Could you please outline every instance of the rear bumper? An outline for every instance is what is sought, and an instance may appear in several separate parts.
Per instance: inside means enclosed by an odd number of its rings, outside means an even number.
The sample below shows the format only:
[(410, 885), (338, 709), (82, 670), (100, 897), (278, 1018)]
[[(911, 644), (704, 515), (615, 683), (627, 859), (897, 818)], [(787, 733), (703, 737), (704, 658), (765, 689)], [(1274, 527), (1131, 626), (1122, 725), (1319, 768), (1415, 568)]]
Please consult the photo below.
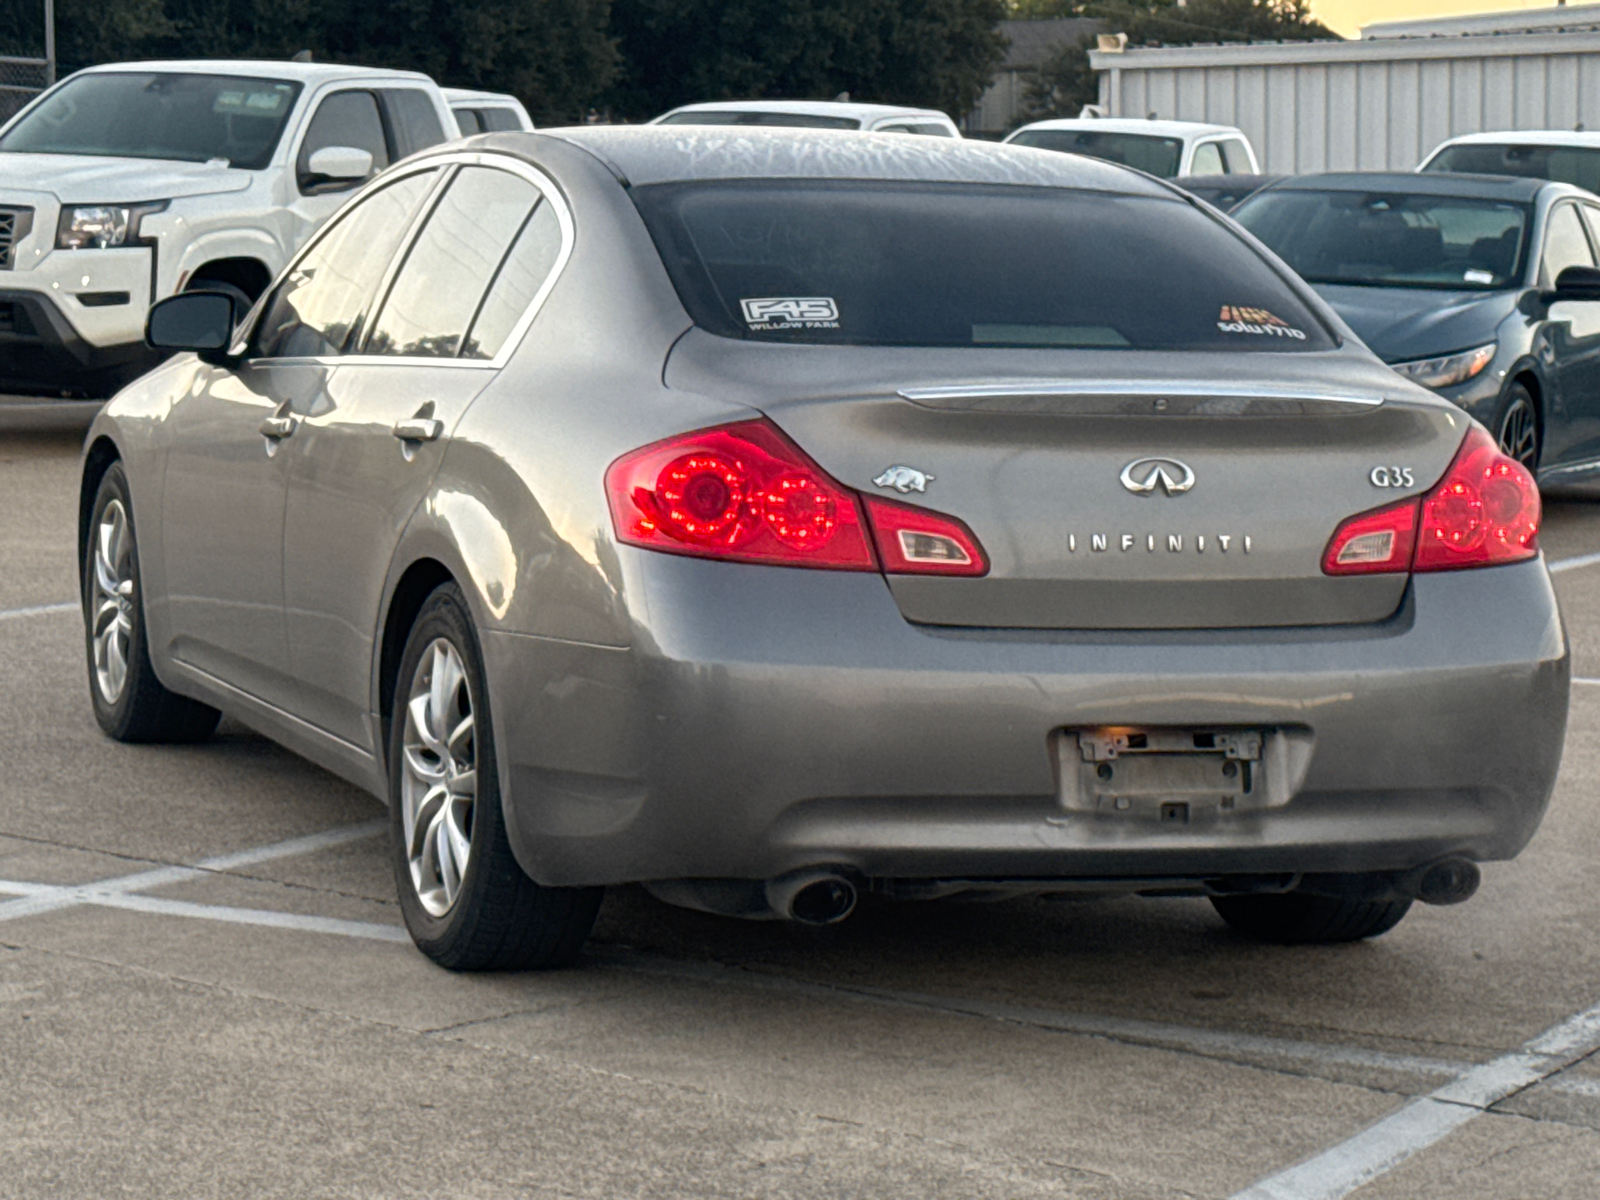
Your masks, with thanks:
[[(905, 622), (880, 577), (738, 566), (640, 553), (629, 565), (639, 635), (633, 648), (602, 648), (496, 631), (484, 636), (509, 829), (520, 861), (537, 881), (565, 885), (682, 878), (768, 878), (805, 867), (832, 866), (869, 879), (1202, 879), (1227, 874), (1406, 870), (1451, 854), (1484, 861), (1515, 856), (1536, 830), (1553, 788), (1565, 734), (1570, 655), (1544, 563), (1417, 577), (1396, 616), (1377, 625), (1337, 628), (1093, 634), (934, 629)], [(1059, 798), (1055, 739), (1062, 728), (1104, 725), (1305, 727), (1315, 739), (1302, 787), (1283, 807), (1179, 825), (1067, 809)]]

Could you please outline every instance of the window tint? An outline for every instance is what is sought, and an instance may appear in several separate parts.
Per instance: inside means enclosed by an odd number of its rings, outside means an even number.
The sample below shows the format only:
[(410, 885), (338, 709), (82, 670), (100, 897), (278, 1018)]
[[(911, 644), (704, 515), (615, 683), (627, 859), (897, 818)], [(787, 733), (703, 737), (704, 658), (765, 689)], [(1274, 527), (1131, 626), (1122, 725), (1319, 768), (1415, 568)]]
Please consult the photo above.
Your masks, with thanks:
[(1543, 270), (1544, 283), (1552, 285), (1564, 269), (1573, 265), (1594, 266), (1595, 260), (1575, 205), (1567, 202), (1551, 210), (1547, 229)]
[(1213, 141), (1196, 146), (1189, 173), (1197, 176), (1220, 175), (1225, 173), (1222, 155), (1219, 145)]
[(487, 286), (541, 195), (529, 181), (507, 172), (484, 167), (466, 167), (458, 173), (415, 240), (373, 325), (364, 354), (454, 358)]
[(384, 169), (390, 161), (382, 122), (375, 97), (368, 91), (342, 91), (325, 97), (320, 103), (307, 131), (297, 158), (298, 184), (302, 192), (346, 190), (357, 185), (351, 181), (328, 181), (310, 172), (309, 159), (316, 151), (330, 146), (349, 147), (365, 150), (373, 156), (373, 171)]
[(1502, 144), (1462, 144), (1443, 148), (1423, 169), (1428, 172), (1477, 173), (1543, 178), (1573, 184), (1591, 191), (1600, 190), (1600, 148)]
[(541, 201), (527, 221), (499, 271), (492, 281), (461, 352), (461, 357), (487, 359), (497, 355), (553, 268), (561, 248), (562, 238), (559, 222), (550, 204)]
[(861, 129), (859, 120), (851, 118), (779, 112), (695, 111), (674, 114), (664, 118), (658, 123), (670, 125), (743, 125), (843, 129)]
[(342, 214), (285, 278), (270, 301), (255, 333), (253, 354), (265, 357), (323, 356), (342, 353), (384, 271), (437, 175), (431, 171), (409, 176), (379, 190)]
[(486, 131), (491, 132), (518, 131), (522, 130), (522, 123), (514, 109), (503, 106), (491, 106), (480, 111), (480, 118)]
[(428, 94), (420, 90), (408, 89), (385, 89), (384, 93), (395, 141), (395, 156), (397, 160), (447, 140), (434, 103)]
[(1310, 282), (1359, 286), (1483, 290), (1510, 287), (1521, 273), (1522, 249), (1530, 213), (1524, 204), (1472, 198), (1394, 193), (1276, 189), (1253, 194), (1232, 215)]
[(267, 166), (302, 87), (297, 83), (267, 79), (209, 75), (116, 72), (84, 75), (68, 81), (13, 126), (0, 143), (0, 151), (127, 157), (202, 162), (222, 158), (235, 167), (256, 170)]
[(764, 340), (876, 345), (1089, 347), (1159, 349), (1298, 350), (1331, 346), (1330, 336), (1287, 281), (1242, 239), (1183, 200), (1040, 187), (837, 181), (740, 181), (651, 184), (630, 190), (685, 305), (697, 324), (718, 335)]
[(1025, 131), (1010, 139), (1012, 144), (1080, 154), (1130, 166), (1162, 178), (1173, 178), (1178, 172), (1183, 147), (1180, 139), (1144, 135), (1068, 129), (1060, 130), (1041, 129)]
[(484, 132), (484, 127), (479, 113), (475, 110), (464, 108), (457, 108), (453, 110), (460, 132), (464, 136), (472, 136)]
[(1236, 138), (1223, 140), (1220, 144), (1226, 170), (1229, 174), (1252, 174), (1256, 171), (1244, 142)]

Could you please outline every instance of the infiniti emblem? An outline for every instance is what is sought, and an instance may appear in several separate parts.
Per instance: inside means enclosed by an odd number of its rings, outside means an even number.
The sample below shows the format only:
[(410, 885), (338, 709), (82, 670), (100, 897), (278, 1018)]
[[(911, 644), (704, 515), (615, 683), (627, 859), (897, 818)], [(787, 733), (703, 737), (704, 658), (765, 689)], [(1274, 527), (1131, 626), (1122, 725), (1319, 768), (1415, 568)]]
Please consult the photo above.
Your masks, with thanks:
[(1158, 484), (1168, 496), (1186, 492), (1192, 488), (1196, 481), (1194, 473), (1190, 467), (1179, 460), (1163, 457), (1147, 457), (1130, 462), (1121, 472), (1120, 481), (1127, 490), (1136, 494), (1144, 495), (1153, 494)]

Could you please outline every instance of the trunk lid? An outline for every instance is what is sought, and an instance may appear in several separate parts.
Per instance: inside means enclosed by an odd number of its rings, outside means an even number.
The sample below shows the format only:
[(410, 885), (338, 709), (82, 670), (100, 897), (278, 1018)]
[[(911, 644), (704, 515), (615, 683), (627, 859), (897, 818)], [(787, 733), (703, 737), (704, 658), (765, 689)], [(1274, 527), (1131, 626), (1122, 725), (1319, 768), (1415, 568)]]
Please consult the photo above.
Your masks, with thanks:
[(1320, 560), (1334, 528), (1348, 516), (1425, 491), (1446, 470), (1466, 430), (1465, 415), (1398, 378), (1362, 353), (1262, 355), (989, 352), (750, 345), (693, 332), (684, 338), (668, 363), (668, 385), (739, 400), (765, 413), (838, 480), (866, 494), (899, 498), (958, 517), (970, 525), (991, 559), (983, 578), (889, 576), (889, 587), (907, 620), (934, 625), (1066, 629), (1166, 629), (1336, 625), (1381, 620), (1395, 612), (1405, 592), (1406, 574), (1326, 577)]

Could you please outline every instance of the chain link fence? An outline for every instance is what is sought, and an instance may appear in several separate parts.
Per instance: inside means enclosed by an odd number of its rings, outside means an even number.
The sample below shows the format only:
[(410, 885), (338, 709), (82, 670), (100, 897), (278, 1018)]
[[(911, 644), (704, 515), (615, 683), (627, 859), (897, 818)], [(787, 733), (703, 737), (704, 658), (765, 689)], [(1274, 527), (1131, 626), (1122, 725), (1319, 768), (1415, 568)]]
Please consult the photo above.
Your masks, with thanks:
[(25, 105), (47, 85), (49, 65), (47, 60), (11, 57), (0, 57), (0, 122), (4, 122)]

